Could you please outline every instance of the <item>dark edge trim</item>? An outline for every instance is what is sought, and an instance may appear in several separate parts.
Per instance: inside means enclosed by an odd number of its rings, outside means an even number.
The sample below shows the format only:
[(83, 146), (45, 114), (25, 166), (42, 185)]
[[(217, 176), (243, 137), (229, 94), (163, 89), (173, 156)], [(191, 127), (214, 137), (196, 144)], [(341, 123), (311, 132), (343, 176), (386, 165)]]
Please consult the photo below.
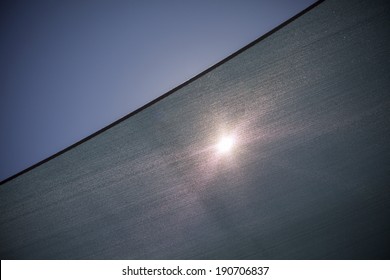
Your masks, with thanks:
[(242, 48), (197, 75), (169, 91), (132, 112), (108, 125), (92, 134), (75, 143), (70, 146), (39, 162), (21, 171), (16, 174), (9, 177), (0, 182), (0, 186), (1, 185), (33, 169), (70, 150), (107, 130), (156, 103), (196, 80), (201, 77), (237, 56), (243, 52), (271, 35), (303, 15), (326, 0), (319, 0), (303, 10), (291, 18), (282, 23), (270, 31), (261, 36)]

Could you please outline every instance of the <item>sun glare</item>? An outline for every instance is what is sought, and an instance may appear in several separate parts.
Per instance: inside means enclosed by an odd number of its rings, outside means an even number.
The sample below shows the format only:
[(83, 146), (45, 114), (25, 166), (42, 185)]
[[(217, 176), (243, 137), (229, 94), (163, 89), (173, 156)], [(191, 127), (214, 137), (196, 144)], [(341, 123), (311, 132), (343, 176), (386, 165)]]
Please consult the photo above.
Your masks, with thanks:
[(227, 153), (232, 150), (232, 149), (234, 145), (234, 138), (231, 136), (225, 136), (221, 138), (217, 145), (217, 148), (219, 152), (223, 153)]

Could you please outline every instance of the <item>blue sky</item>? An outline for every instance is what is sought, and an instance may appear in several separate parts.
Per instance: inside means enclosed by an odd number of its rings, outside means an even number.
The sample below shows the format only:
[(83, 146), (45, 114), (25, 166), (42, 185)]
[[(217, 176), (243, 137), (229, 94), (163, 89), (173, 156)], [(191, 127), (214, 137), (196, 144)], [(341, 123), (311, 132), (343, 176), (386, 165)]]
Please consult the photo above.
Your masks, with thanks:
[(293, 16), (316, 1), (310, 0), (286, 0), (174, 1), (3, 1), (0, 5), (0, 29), (2, 41), (0, 56), (2, 62), (0, 106), (0, 181), (7, 178), (56, 153), (115, 121), (165, 93), (218, 62)]

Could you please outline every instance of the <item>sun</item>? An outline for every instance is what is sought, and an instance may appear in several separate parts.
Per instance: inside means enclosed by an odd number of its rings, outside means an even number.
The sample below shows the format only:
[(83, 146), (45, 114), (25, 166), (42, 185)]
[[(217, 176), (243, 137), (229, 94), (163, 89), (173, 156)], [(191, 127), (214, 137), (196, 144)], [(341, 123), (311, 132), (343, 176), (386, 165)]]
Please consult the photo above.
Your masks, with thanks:
[(234, 138), (231, 136), (223, 136), (220, 140), (217, 145), (217, 150), (221, 153), (227, 153), (231, 151), (234, 145)]

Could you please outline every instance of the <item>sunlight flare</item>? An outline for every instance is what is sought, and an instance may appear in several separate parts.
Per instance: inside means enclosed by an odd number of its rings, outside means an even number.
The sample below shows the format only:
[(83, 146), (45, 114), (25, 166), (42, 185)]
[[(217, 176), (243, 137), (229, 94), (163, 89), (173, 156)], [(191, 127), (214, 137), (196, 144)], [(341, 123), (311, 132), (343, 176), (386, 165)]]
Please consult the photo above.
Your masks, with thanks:
[(233, 147), (235, 142), (233, 137), (231, 136), (225, 136), (221, 138), (217, 145), (217, 148), (220, 153), (227, 153), (231, 151)]

